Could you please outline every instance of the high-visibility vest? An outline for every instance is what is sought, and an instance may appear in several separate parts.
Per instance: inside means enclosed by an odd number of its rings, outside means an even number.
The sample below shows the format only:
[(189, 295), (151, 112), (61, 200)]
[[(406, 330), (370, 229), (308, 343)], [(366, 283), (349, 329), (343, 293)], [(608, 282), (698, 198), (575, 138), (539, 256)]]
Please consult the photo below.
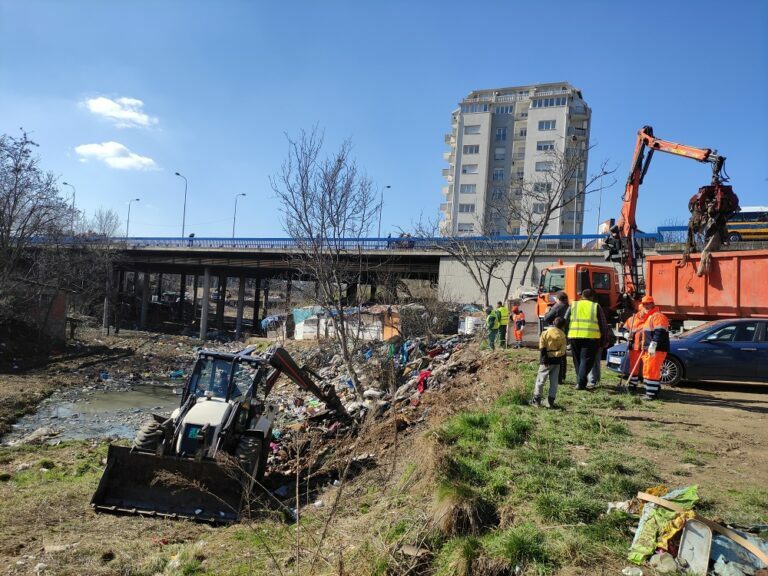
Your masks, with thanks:
[(568, 338), (575, 338), (600, 339), (600, 327), (598, 319), (598, 304), (587, 300), (579, 300), (572, 303), (570, 308)]
[(499, 328), (499, 317), (496, 311), (492, 311), (486, 318), (486, 324), (488, 329), (494, 330)]
[(500, 316), (500, 325), (507, 325), (509, 321), (509, 309), (505, 306), (501, 306), (496, 309)]

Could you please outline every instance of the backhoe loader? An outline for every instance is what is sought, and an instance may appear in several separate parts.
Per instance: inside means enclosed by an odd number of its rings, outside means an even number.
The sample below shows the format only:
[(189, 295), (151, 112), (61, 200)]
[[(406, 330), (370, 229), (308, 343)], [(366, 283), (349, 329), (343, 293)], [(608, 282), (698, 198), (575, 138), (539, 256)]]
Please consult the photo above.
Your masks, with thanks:
[(198, 352), (191, 374), (185, 386), (179, 407), (168, 417), (156, 415), (139, 429), (131, 447), (110, 445), (105, 470), (91, 503), (95, 511), (190, 519), (220, 523), (237, 522), (250, 500), (252, 493), (264, 474), (276, 407), (267, 403), (266, 399), (280, 374), (285, 374), (299, 387), (312, 393), (325, 403), (329, 414), (339, 419), (348, 417), (332, 385), (318, 387), (312, 380), (310, 370), (299, 367), (284, 348), (276, 346), (258, 354), (253, 346), (236, 353), (226, 353), (204, 350)]

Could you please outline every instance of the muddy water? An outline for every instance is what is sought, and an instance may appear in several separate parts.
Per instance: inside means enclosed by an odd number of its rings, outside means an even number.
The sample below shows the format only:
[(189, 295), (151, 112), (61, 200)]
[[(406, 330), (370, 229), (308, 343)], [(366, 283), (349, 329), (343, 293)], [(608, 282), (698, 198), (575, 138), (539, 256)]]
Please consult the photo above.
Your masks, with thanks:
[(21, 418), (14, 426), (11, 433), (2, 438), (2, 443), (13, 443), (41, 428), (47, 428), (53, 433), (50, 440), (69, 439), (83, 439), (101, 437), (133, 438), (137, 429), (152, 413), (168, 415), (179, 405), (180, 397), (172, 385), (135, 384), (130, 386), (110, 386), (105, 389), (92, 388), (56, 392), (40, 404), (36, 413)]

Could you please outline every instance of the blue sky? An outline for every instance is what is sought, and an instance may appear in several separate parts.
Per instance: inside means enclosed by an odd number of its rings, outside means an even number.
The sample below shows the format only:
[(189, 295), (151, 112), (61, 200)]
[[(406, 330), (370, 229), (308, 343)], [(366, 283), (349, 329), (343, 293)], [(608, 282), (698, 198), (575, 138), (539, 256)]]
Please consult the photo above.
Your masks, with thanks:
[[(239, 193), (238, 236), (283, 236), (268, 176), (277, 174), (286, 152), (285, 134), (319, 125), (332, 149), (350, 136), (358, 163), (378, 186), (386, 186), (382, 234), (407, 226), (421, 214), (434, 216), (441, 201), (443, 136), (450, 128), (450, 112), (470, 90), (565, 80), (580, 88), (593, 110), (591, 170), (604, 158), (617, 167), (618, 184), (603, 194), (602, 216), (617, 216), (637, 128), (650, 123), (660, 138), (716, 149), (728, 158), (726, 166), (742, 205), (768, 204), (768, 107), (768, 2), (757, 0), (705, 1), (529, 1), (523, 2), (327, 1), (0, 0), (0, 132), (14, 134), (23, 126), (39, 144), (44, 166), (77, 187), (77, 205), (90, 216), (97, 207), (113, 208), (125, 219), (129, 198), (142, 198), (132, 209), (131, 235), (175, 236), (181, 233), (183, 183), (173, 172), (180, 171), (189, 179), (186, 230), (200, 236), (230, 236), (235, 195)], [(687, 199), (710, 178), (708, 166), (658, 153), (645, 182), (638, 211), (640, 228), (650, 229), (671, 219), (687, 219)], [(596, 197), (588, 199), (585, 229), (597, 224)]]

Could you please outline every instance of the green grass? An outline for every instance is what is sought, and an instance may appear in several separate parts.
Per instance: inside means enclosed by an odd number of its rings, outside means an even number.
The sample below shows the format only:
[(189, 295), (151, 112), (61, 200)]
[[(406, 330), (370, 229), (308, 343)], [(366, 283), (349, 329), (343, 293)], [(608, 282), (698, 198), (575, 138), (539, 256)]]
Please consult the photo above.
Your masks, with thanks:
[[(446, 421), (438, 432), (440, 455), (438, 500), (450, 493), (455, 500), (482, 502), (482, 506), (513, 510), (516, 521), (510, 526), (492, 525), (472, 537), (459, 535), (447, 539), (436, 559), (437, 574), (471, 573), (473, 566), (493, 571), (513, 570), (517, 566), (525, 567), (528, 573), (548, 573), (566, 564), (587, 566), (608, 555), (622, 556), (628, 543), (628, 527), (634, 523), (623, 514), (604, 515), (608, 502), (627, 499), (639, 490), (658, 482), (649, 461), (624, 455), (621, 448), (632, 440), (629, 429), (610, 412), (636, 408), (633, 397), (616, 394), (606, 386), (587, 395), (562, 386), (558, 393), (559, 411), (528, 407), (537, 364), (521, 362), (517, 365), (523, 384), (508, 390), (486, 410), (460, 414)], [(495, 517), (486, 510), (485, 517)]]

